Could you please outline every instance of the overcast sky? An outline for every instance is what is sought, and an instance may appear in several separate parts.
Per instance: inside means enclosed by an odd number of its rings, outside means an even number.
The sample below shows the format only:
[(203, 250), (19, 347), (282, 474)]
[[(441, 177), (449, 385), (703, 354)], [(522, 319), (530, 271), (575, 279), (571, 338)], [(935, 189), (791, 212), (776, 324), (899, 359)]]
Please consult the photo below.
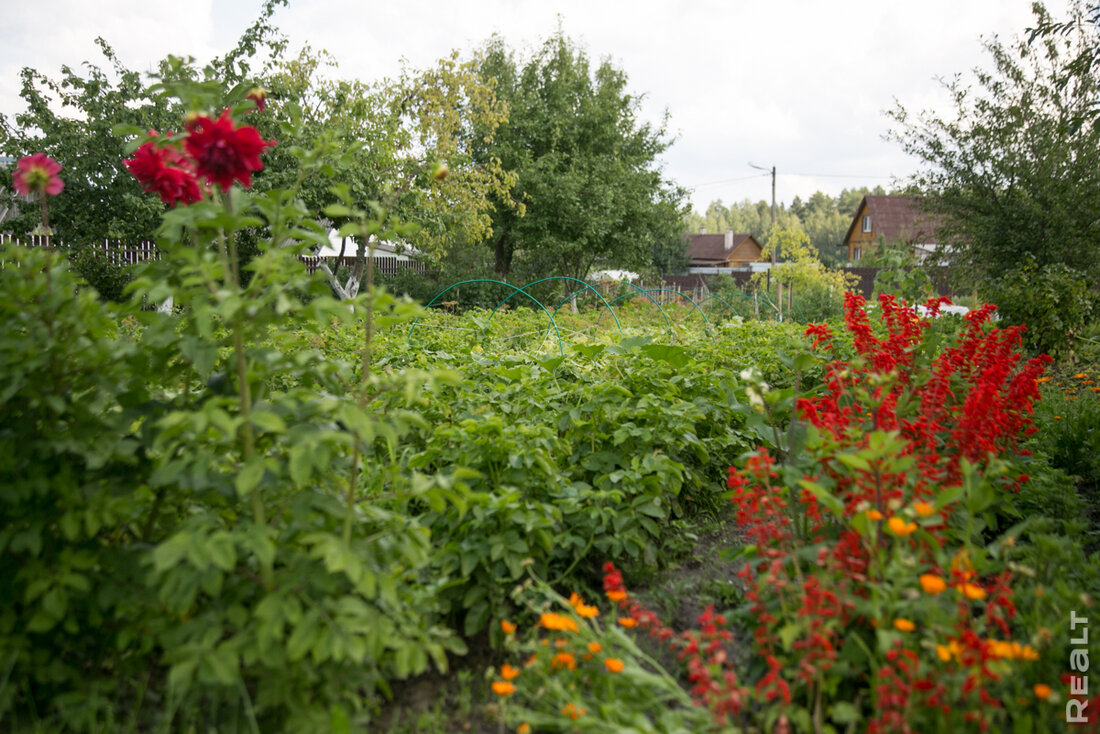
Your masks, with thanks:
[[(716, 198), (727, 202), (770, 198), (770, 176), (749, 166), (778, 167), (777, 197), (782, 203), (821, 190), (834, 195), (845, 187), (885, 185), (912, 172), (917, 165), (896, 144), (882, 140), (890, 125), (883, 112), (899, 102), (912, 111), (943, 108), (946, 100), (937, 79), (989, 65), (982, 38), (1009, 40), (1031, 25), (1030, 0), (848, 0), (842, 3), (817, 0), (537, 0), (387, 0), (291, 0), (274, 18), (295, 49), (307, 43), (335, 55), (341, 76), (367, 81), (396, 74), (403, 58), (414, 68), (424, 68), (456, 48), (467, 56), (496, 31), (518, 50), (534, 48), (556, 29), (557, 23), (595, 59), (608, 57), (628, 75), (631, 92), (645, 95), (644, 114), (655, 121), (667, 108), (676, 141), (663, 160), (666, 175), (689, 189), (697, 211)], [(62, 65), (77, 66), (87, 60), (103, 65), (93, 39), (104, 36), (127, 67), (145, 71), (168, 52), (205, 59), (228, 50), (259, 11), (260, 0), (191, 0), (186, 3), (157, 0), (11, 0), (0, 9), (0, 113), (10, 116), (24, 109), (18, 95), (20, 69), (26, 65), (56, 77)], [(1065, 6), (1056, 0), (1049, 7), (1056, 16), (1065, 15)]]

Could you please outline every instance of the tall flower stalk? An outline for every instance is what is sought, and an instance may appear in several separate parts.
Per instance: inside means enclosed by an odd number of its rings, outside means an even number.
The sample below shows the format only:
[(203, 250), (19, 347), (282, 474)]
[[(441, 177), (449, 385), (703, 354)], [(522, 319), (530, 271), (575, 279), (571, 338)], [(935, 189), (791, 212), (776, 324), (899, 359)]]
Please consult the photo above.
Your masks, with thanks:
[(13, 177), (13, 186), (18, 193), (25, 196), (37, 195), (40, 202), (43, 229), (48, 238), (51, 233), (48, 212), (48, 197), (58, 195), (64, 188), (64, 183), (58, 175), (63, 168), (56, 161), (43, 153), (36, 153), (19, 159)]

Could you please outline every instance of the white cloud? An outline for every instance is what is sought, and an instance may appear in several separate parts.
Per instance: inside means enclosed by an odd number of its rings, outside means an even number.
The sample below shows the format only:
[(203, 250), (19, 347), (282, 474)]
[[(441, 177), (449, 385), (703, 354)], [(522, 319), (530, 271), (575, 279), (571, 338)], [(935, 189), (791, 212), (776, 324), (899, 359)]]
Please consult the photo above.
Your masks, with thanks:
[[(785, 201), (820, 188), (834, 194), (846, 187), (889, 183), (888, 176), (904, 176), (916, 167), (895, 144), (881, 140), (890, 125), (882, 113), (898, 100), (912, 111), (944, 107), (946, 98), (935, 79), (988, 64), (978, 37), (999, 34), (1006, 40), (1022, 32), (1031, 21), (1030, 0), (923, 0), (920, 4), (857, 0), (841, 4), (807, 0), (780, 1), (706, 0), (678, 4), (664, 0), (499, 0), (372, 2), (357, 0), (290, 0), (289, 7), (278, 9), (274, 21), (297, 49), (306, 43), (334, 54), (343, 76), (371, 80), (398, 74), (402, 57), (414, 68), (426, 67), (455, 48), (467, 54), (497, 31), (516, 49), (533, 49), (561, 24), (566, 34), (584, 45), (594, 61), (608, 57), (628, 74), (632, 92), (646, 94), (642, 112), (655, 122), (667, 108), (679, 140), (664, 157), (666, 174), (686, 186), (755, 175), (747, 161), (779, 168), (778, 197)], [(0, 113), (18, 112), (19, 69), (27, 65), (56, 76), (60, 65), (102, 60), (92, 41), (100, 34), (114, 46), (125, 65), (145, 71), (168, 52), (205, 58), (226, 51), (259, 11), (260, 1), (197, 0), (186, 5), (130, 0), (45, 0), (8, 4), (0, 34)], [(712, 199), (768, 198), (770, 180), (753, 178), (697, 187), (692, 199), (700, 208)]]

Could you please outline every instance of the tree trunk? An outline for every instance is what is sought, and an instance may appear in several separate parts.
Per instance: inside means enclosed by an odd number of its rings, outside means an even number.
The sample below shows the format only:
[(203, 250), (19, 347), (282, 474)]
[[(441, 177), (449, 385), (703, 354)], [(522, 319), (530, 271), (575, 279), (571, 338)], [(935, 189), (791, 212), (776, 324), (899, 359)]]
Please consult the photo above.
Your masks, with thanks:
[(495, 239), (494, 270), (503, 280), (506, 280), (510, 273), (513, 253), (512, 246), (509, 240), (507, 229), (503, 229)]

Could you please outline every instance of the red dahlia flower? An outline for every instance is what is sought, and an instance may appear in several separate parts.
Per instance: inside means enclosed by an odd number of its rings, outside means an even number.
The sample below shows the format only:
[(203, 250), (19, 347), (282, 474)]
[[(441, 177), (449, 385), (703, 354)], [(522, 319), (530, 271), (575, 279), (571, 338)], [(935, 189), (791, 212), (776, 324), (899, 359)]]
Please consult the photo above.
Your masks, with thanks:
[(136, 150), (133, 157), (125, 161), (125, 165), (142, 186), (144, 191), (158, 194), (165, 204), (174, 205), (179, 202), (190, 204), (201, 200), (202, 195), (198, 180), (190, 163), (172, 147), (158, 147), (153, 140), (145, 143)]
[(227, 109), (216, 121), (201, 115), (192, 117), (186, 124), (189, 134), (185, 141), (187, 151), (194, 161), (198, 175), (209, 182), (218, 185), (224, 191), (231, 187), (235, 179), (247, 188), (251, 185), (251, 172), (263, 169), (259, 156), (266, 148), (274, 145), (276, 141), (264, 141), (257, 130), (250, 126), (235, 127)]
[(44, 193), (48, 195), (56, 195), (64, 189), (64, 183), (57, 174), (62, 170), (61, 166), (54, 160), (42, 152), (21, 158), (17, 163), (16, 170), (13, 175), (13, 186), (20, 195), (27, 195), (33, 193)]

